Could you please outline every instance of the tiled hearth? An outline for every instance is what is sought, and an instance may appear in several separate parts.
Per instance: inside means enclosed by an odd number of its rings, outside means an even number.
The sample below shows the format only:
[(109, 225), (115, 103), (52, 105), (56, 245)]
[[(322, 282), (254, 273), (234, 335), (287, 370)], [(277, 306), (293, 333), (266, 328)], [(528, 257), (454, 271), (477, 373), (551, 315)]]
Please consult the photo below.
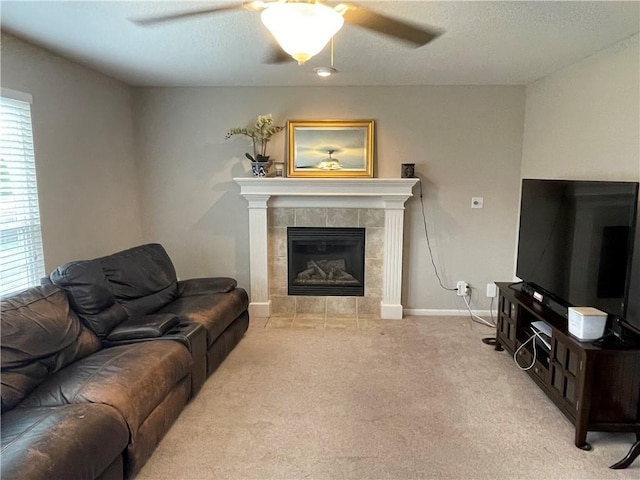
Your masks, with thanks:
[[(400, 319), (404, 313), (401, 300), (404, 205), (418, 179), (235, 178), (241, 189), (241, 195), (247, 199), (249, 212), (251, 288), (250, 312), (252, 316), (280, 318), (284, 321), (309, 319), (315, 322), (330, 318), (336, 321), (340, 318), (367, 318)], [(365, 271), (365, 297), (340, 297), (288, 296), (287, 288), (286, 230), (287, 226), (339, 227), (364, 227), (366, 232)]]

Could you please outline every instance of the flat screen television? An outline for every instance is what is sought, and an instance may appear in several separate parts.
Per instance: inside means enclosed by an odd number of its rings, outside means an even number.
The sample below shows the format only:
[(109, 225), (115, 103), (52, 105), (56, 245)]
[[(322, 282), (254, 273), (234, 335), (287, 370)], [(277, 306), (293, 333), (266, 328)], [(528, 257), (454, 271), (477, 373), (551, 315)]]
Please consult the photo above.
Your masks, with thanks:
[(582, 181), (525, 179), (522, 183), (519, 236), (516, 274), (525, 284), (542, 291), (564, 306), (591, 306), (606, 312), (618, 322), (623, 322), (636, 333), (640, 333), (640, 243), (637, 222), (639, 182)]

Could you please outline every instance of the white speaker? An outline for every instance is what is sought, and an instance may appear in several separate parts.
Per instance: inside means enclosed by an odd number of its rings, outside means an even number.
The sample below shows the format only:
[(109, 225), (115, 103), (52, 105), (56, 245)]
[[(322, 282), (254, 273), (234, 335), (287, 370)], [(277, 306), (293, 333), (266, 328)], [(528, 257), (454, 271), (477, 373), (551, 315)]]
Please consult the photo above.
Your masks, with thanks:
[(590, 341), (595, 340), (603, 336), (607, 318), (607, 314), (593, 307), (569, 307), (568, 314), (569, 333), (581, 341)]

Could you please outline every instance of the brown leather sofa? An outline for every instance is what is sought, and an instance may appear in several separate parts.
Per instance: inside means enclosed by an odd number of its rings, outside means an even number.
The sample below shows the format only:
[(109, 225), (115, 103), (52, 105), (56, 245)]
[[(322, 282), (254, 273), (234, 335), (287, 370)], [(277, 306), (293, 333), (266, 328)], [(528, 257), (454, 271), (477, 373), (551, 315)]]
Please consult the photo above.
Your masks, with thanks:
[(149, 336), (154, 328), (158, 328), (156, 335), (160, 336), (176, 323), (162, 323), (167, 317), (177, 317), (180, 322), (200, 323), (206, 331), (207, 359), (206, 374), (210, 375), (238, 342), (248, 327), (248, 296), (245, 290), (237, 287), (236, 280), (229, 278), (201, 278), (178, 281), (175, 269), (165, 249), (159, 244), (146, 244), (94, 260), (70, 262), (54, 270), (50, 276), (51, 282), (65, 290), (69, 296), (71, 305), (82, 321), (94, 331), (99, 338), (111, 343), (127, 341), (143, 328), (147, 329), (141, 336)]
[(248, 327), (248, 299), (245, 291), (236, 287), (233, 279), (197, 279), (178, 282), (169, 257), (160, 245), (150, 244), (91, 261), (72, 262), (56, 269), (50, 277), (52, 284), (30, 289), (1, 301), (1, 381), (2, 415), (0, 476), (4, 479), (96, 479), (126, 478), (133, 475), (141, 468), (188, 401), (238, 342)]

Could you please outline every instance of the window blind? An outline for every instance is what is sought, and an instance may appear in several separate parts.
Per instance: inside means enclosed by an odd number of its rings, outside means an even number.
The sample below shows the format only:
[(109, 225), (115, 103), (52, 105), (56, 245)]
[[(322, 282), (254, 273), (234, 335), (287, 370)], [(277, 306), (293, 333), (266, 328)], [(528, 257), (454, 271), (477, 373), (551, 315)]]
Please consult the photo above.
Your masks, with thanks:
[(10, 95), (3, 89), (0, 99), (0, 293), (4, 296), (38, 284), (44, 275), (44, 259), (43, 254), (32, 129), (30, 97), (24, 94)]

